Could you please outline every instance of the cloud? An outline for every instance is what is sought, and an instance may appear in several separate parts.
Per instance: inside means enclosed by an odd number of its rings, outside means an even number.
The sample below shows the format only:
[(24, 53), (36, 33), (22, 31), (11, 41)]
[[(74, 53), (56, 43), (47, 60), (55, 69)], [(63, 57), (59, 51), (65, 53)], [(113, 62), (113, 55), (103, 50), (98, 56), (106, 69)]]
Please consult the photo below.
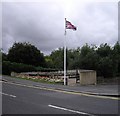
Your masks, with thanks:
[(61, 1), (62, 2), (55, 2), (54, 0), (51, 2), (46, 2), (48, 1), (42, 2), (21, 2), (17, 3), (13, 2), (4, 2), (2, 5), (3, 10), (2, 15), (3, 24), (2, 29), (3, 36), (2, 38), (3, 44), (3, 48), (6, 52), (15, 41), (18, 42), (22, 42), (24, 41), (29, 42), (38, 47), (44, 54), (48, 54), (55, 49), (64, 46), (64, 38), (65, 40), (64, 31), (64, 19), (65, 17), (69, 20), (76, 26), (77, 26), (77, 31), (67, 30), (67, 34), (66, 39), (68, 48), (73, 48), (80, 47), (86, 43), (100, 45), (98, 44), (105, 43), (114, 44), (117, 40), (117, 24), (118, 26), (117, 19), (118, 19), (117, 14), (117, 3), (109, 2), (102, 3), (98, 2), (94, 2), (80, 3), (79, 0), (74, 2), (73, 1), (69, 1), (69, 3)]
[[(92, 43), (96, 44), (107, 43), (112, 44), (117, 41), (117, 23), (118, 18), (117, 15), (117, 4), (111, 3), (89, 3), (84, 6), (84, 11), (83, 9), (80, 15), (77, 14), (76, 17), (76, 19), (80, 19), (76, 21), (79, 23), (76, 25), (80, 25), (79, 28), (79, 32), (81, 33), (77, 33), (77, 37), (80, 38), (79, 44), (83, 39), (82, 43), (88, 43), (92, 44)], [(79, 5), (78, 6), (79, 8)]]

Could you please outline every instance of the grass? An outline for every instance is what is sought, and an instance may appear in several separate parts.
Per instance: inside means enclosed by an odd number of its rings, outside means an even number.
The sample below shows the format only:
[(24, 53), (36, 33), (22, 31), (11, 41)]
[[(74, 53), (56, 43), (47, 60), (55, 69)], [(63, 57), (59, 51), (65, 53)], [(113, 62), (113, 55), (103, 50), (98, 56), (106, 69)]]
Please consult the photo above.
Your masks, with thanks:
[(11, 78), (16, 78), (26, 80), (30, 80), (31, 81), (43, 83), (54, 84), (63, 84), (63, 82), (61, 81), (58, 82), (52, 81), (49, 80), (49, 81), (45, 79), (39, 78), (40, 79), (34, 78), (30, 77), (32, 78), (24, 77), (13, 77)]

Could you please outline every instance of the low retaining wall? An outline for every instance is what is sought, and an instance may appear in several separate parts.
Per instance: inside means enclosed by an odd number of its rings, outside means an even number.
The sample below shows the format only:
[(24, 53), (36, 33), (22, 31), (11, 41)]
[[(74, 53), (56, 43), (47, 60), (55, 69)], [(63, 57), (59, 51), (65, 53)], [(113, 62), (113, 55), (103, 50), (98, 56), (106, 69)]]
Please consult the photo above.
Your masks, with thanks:
[(68, 78), (68, 85), (72, 86), (76, 85), (76, 78)]
[[(72, 71), (71, 70), (67, 71), (68, 74), (67, 75), (68, 79), (67, 77), (67, 85), (75, 85), (78, 79), (80, 81), (80, 85), (84, 85), (95, 84), (95, 86), (97, 81), (96, 78), (96, 71), (92, 70), (74, 70)], [(13, 72), (12, 71), (11, 76), (19, 77), (23, 77), (28, 76), (26, 77), (40, 78), (45, 77), (51, 79), (59, 79), (64, 80), (63, 71), (59, 72), (61, 71), (57, 72), (33, 72), (17, 73)]]
[(95, 84), (96, 86), (96, 80), (97, 82), (96, 77), (96, 71), (81, 71), (80, 74), (80, 85), (84, 85)]

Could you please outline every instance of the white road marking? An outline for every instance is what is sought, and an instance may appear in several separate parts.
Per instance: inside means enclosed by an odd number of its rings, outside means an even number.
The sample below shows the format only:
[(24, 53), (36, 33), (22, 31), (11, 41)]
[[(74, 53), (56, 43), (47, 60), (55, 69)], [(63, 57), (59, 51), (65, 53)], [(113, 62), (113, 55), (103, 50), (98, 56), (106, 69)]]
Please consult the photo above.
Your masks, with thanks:
[(73, 110), (61, 107), (60, 107), (53, 105), (47, 105), (50, 107), (58, 109), (67, 111), (75, 113), (80, 114), (91, 116), (96, 116), (94, 115), (83, 112)]
[(9, 94), (1, 92), (0, 93), (1, 94), (8, 96), (15, 98), (17, 96)]

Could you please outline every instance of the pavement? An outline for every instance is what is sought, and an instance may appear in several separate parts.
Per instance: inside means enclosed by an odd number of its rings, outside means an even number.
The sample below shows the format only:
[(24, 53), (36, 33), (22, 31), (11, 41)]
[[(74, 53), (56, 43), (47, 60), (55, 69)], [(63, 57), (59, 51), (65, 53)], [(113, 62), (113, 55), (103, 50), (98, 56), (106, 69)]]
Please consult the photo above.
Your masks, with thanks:
[(95, 85), (90, 85), (84, 86), (77, 83), (76, 85), (72, 86), (68, 86), (56, 84), (50, 84), (35, 82), (29, 80), (25, 80), (17, 78), (13, 78), (9, 76), (4, 76), (6, 75), (2, 76), (2, 78), (0, 78), (1, 79), (3, 80), (1, 81), (8, 81), (13, 83), (17, 83), (31, 86), (40, 87), (52, 89), (57, 90), (67, 91), (70, 92), (81, 93), (93, 95), (104, 96), (119, 97), (120, 97), (119, 89), (118, 89), (120, 86), (120, 85), (116, 84), (107, 84), (101, 85), (103, 84), (99, 85), (101, 84)]

